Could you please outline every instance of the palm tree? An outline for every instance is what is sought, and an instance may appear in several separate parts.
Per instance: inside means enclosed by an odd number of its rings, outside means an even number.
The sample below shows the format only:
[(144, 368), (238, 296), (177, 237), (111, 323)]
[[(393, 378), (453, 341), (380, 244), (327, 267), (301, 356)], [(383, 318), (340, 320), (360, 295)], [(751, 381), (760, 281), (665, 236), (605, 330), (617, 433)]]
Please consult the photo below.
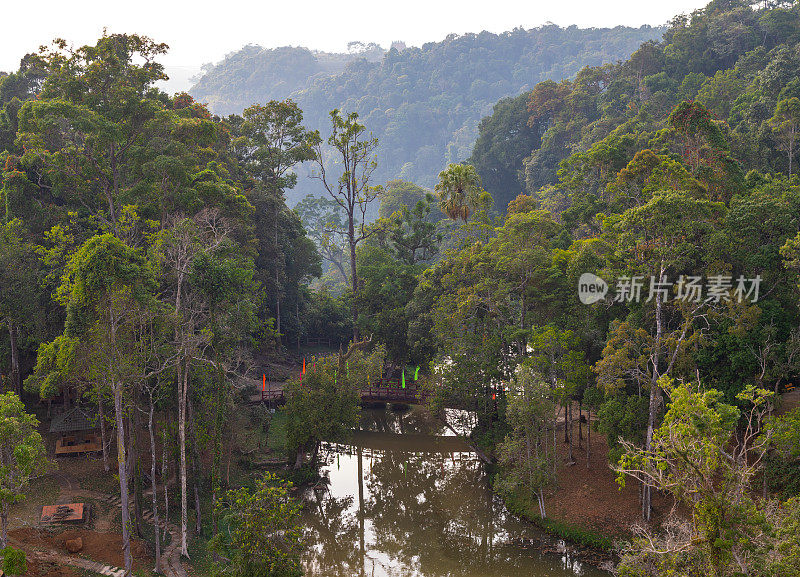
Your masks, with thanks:
[(480, 178), (473, 165), (452, 163), (438, 175), (439, 181), (435, 187), (440, 199), (439, 203), (441, 210), (453, 220), (461, 219), (466, 223), (473, 209), (478, 203), (482, 190)]

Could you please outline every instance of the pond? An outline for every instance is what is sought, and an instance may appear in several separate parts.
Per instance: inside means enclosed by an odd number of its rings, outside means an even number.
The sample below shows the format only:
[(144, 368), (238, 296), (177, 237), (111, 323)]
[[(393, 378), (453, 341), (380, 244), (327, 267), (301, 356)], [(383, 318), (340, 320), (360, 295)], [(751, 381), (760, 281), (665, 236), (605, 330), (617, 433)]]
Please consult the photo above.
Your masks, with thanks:
[(362, 410), (361, 430), (355, 431), (347, 444), (324, 446), (322, 452), (324, 482), (305, 490), (305, 525), (311, 529), (310, 546), (304, 560), (306, 575), (325, 577), (341, 576), (496, 577), (516, 576), (583, 577), (609, 577), (607, 573), (582, 562), (564, 542), (544, 534), (534, 526), (509, 514), (501, 502), (491, 491), (484, 465), (467, 445), (420, 407), (398, 413), (382, 408)]

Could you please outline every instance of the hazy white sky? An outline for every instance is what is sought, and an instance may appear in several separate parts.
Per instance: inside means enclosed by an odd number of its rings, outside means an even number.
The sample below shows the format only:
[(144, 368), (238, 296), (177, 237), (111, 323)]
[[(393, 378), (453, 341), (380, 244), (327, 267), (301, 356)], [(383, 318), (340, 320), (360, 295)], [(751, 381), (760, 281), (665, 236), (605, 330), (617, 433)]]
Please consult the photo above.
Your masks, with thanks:
[(112, 32), (134, 32), (147, 35), (170, 45), (170, 52), (163, 61), (169, 68), (198, 68), (202, 63), (219, 61), (225, 54), (250, 43), (271, 47), (291, 45), (326, 50), (344, 51), (348, 41), (376, 42), (386, 47), (394, 40), (404, 40), (409, 46), (440, 40), (449, 33), (489, 31), (500, 32), (519, 26), (531, 28), (550, 21), (563, 26), (598, 27), (665, 23), (673, 15), (704, 6), (708, 0), (667, 0), (663, 2), (624, 0), (605, 2), (594, 0), (391, 0), (308, 0), (292, 1), (196, 0), (191, 2), (170, 0), (40, 0), (34, 3), (3, 2), (4, 31), (0, 38), (0, 70), (15, 70), (22, 56), (57, 37), (62, 37), (77, 45), (93, 42), (106, 26)]

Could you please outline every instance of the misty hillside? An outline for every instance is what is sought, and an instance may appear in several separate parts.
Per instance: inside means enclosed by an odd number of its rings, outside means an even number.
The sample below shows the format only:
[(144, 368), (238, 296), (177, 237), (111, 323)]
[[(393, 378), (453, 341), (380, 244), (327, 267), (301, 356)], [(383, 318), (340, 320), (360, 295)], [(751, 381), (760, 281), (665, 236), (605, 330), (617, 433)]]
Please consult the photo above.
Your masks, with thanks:
[[(485, 33), (448, 36), (444, 41), (399, 50), (395, 47), (384, 53), (374, 45), (361, 46), (351, 54), (316, 53), (304, 48), (265, 49), (249, 45), (210, 68), (189, 93), (219, 115), (239, 113), (251, 103), (291, 97), (304, 109), (306, 124), (328, 134), (328, 112), (334, 108), (358, 112), (363, 122), (380, 139), (379, 166), (374, 178), (377, 183), (398, 177), (431, 187), (439, 171), (449, 162), (468, 159), (476, 138), (478, 123), (499, 99), (532, 89), (540, 80), (572, 78), (582, 67), (624, 60), (647, 40), (660, 38), (665, 29), (651, 26), (582, 29), (549, 25), (530, 30), (518, 29), (500, 34)], [(309, 191), (305, 182), (292, 192), (290, 202)]]

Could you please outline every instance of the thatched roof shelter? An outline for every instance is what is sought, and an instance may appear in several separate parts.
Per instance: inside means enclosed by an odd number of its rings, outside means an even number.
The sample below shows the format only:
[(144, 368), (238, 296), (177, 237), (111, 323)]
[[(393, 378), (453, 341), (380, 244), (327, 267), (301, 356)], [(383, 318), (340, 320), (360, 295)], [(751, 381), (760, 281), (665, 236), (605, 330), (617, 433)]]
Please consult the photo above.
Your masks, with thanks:
[(97, 426), (95, 423), (95, 419), (80, 407), (76, 406), (71, 409), (53, 418), (50, 427), (49, 432), (63, 434), (94, 430)]

